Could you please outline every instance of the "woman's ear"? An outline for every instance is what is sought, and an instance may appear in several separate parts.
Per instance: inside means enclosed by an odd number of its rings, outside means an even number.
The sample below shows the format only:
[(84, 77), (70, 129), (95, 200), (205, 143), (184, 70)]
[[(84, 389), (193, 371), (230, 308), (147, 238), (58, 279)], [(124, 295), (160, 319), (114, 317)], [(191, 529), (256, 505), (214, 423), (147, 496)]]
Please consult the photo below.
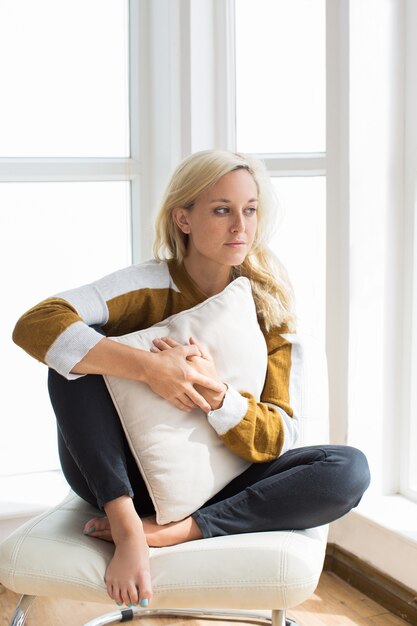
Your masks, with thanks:
[(178, 227), (179, 227), (184, 234), (189, 234), (191, 231), (188, 219), (188, 213), (187, 209), (182, 208), (178, 208), (173, 211), (173, 218)]

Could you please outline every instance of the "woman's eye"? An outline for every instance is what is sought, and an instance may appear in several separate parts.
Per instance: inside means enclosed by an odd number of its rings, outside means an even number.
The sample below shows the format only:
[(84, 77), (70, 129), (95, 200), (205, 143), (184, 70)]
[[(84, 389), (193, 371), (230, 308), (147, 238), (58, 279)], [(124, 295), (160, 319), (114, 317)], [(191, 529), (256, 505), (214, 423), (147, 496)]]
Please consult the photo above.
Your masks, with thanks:
[(217, 214), (223, 215), (227, 213), (229, 210), (229, 208), (227, 207), (218, 207), (213, 211)]
[(256, 207), (249, 207), (246, 209), (246, 213), (248, 214), (252, 214), (256, 213), (257, 210)]

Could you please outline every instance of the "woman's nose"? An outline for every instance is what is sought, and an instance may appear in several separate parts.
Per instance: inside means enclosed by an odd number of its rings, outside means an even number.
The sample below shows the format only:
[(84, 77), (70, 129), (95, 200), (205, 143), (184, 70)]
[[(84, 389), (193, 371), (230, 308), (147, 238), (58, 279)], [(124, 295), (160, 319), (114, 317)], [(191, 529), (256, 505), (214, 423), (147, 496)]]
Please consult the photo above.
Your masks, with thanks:
[(237, 216), (234, 220), (231, 229), (232, 232), (243, 232), (245, 228), (244, 221), (242, 216)]

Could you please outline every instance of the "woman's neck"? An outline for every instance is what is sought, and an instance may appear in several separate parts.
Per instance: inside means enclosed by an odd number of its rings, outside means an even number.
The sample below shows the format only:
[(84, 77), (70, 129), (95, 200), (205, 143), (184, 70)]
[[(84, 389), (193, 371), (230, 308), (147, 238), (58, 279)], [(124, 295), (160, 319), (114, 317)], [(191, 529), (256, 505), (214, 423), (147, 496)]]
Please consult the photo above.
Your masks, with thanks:
[(210, 297), (219, 293), (229, 284), (232, 278), (232, 267), (220, 266), (212, 267), (206, 263), (204, 266), (191, 261), (190, 257), (185, 257), (183, 263), (186, 270), (190, 277), (203, 293)]

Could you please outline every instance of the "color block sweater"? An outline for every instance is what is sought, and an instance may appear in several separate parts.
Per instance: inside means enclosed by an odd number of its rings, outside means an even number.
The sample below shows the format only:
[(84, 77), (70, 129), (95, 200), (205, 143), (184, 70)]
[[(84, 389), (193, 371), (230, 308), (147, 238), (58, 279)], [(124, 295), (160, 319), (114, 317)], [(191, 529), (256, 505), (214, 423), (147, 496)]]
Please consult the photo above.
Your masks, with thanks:
[[(18, 321), (13, 333), (13, 340), (29, 354), (69, 379), (80, 376), (71, 372), (75, 365), (104, 337), (91, 327), (100, 325), (108, 337), (122, 335), (149, 327), (173, 315), (203, 302), (207, 297), (188, 275), (184, 267), (173, 260), (162, 262), (151, 260), (115, 272), (90, 284), (58, 294), (41, 302), (23, 315)], [(268, 362), (265, 382), (259, 403), (250, 393), (229, 386), (221, 408), (208, 412), (207, 419), (227, 447), (243, 458), (252, 462), (270, 461), (295, 445), (298, 435), (298, 424), (291, 405), (290, 391), (297, 376), (296, 365), (291, 359), (292, 345), (286, 338), (287, 326), (273, 328), (267, 333), (260, 323), (267, 344)]]

